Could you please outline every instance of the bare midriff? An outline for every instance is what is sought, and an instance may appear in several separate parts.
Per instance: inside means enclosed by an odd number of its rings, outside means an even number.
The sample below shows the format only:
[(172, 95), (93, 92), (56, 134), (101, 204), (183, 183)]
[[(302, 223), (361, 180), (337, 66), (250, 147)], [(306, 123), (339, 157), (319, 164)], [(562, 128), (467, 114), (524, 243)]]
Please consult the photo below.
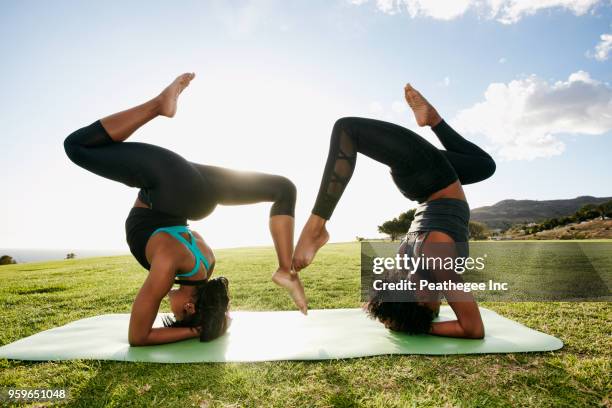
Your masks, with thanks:
[(147, 208), (151, 208), (148, 205), (143, 202), (142, 202), (138, 197), (134, 203), (133, 207)]
[(436, 199), (445, 198), (451, 198), (458, 199), (463, 201), (467, 201), (464, 191), (461, 184), (459, 180), (457, 180), (443, 189), (437, 191), (428, 197), (426, 201), (431, 201)]

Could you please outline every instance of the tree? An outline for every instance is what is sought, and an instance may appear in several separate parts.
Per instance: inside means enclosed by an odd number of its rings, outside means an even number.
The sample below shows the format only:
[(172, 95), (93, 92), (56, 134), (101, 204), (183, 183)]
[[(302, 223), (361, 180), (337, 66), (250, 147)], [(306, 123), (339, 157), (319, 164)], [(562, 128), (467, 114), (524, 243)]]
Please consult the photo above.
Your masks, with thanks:
[(468, 226), (469, 230), (469, 235), (470, 239), (474, 239), (479, 240), (486, 239), (490, 235), (490, 231), (489, 231), (487, 226), (483, 223), (478, 222), (474, 221), (470, 221)]
[(413, 220), (416, 209), (412, 209), (400, 214), (398, 217), (391, 220), (386, 221), (381, 225), (378, 226), (378, 232), (386, 234), (390, 236), (391, 240), (396, 240), (400, 236), (407, 233)]
[(67, 254), (65, 259), (73, 259), (77, 256), (73, 253), (69, 253)]
[(601, 219), (604, 220), (606, 216), (607, 217), (612, 217), (612, 201), (606, 201), (608, 202), (601, 203), (598, 207), (598, 209), (600, 213)]
[(583, 221), (598, 218), (602, 215), (598, 206), (594, 204), (587, 204), (582, 207), (576, 212), (576, 217), (578, 221)]
[(16, 264), (17, 263), (11, 256), (7, 255), (4, 255), (0, 257), (0, 265)]

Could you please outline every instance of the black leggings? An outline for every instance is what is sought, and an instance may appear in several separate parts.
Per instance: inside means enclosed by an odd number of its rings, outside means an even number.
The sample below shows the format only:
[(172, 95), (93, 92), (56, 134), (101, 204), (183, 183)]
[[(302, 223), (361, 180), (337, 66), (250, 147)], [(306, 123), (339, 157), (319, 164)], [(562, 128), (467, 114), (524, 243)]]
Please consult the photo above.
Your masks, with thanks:
[(390, 167), (393, 180), (403, 195), (412, 200), (423, 202), (432, 194), (458, 180), (463, 184), (469, 184), (484, 180), (494, 173), (496, 166), (491, 156), (474, 144), (468, 141), (456, 132), (444, 121), (431, 128), (447, 150), (439, 150), (413, 131), (391, 123), (366, 118), (346, 117), (338, 120), (333, 127), (329, 152), (317, 198), (312, 213), (326, 219), (330, 218), (355, 168), (357, 153), (359, 152)]
[(264, 202), (273, 202), (270, 215), (287, 215), (294, 216), (296, 189), (293, 183), (285, 177), (255, 172), (243, 172), (189, 162), (176, 153), (154, 145), (136, 142), (117, 142), (112, 140), (100, 122), (95, 122), (74, 132), (65, 139), (64, 146), (68, 157), (76, 164), (100, 176), (123, 183), (128, 186), (140, 188), (139, 198), (157, 211), (191, 220), (199, 220), (210, 214), (217, 204), (228, 205), (237, 205)]

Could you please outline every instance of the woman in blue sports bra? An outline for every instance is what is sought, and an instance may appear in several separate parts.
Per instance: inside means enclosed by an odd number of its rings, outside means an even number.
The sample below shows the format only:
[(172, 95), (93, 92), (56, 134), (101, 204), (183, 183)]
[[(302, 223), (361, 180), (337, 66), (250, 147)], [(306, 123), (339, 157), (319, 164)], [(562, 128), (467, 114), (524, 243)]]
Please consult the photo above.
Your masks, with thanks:
[[(198, 336), (201, 341), (211, 340), (225, 333), (228, 323), (228, 280), (222, 277), (210, 279), (216, 262), (213, 253), (199, 234), (188, 228), (187, 220), (199, 220), (209, 215), (217, 205), (239, 205), (263, 202), (272, 202), (269, 225), (280, 265), (271, 278), (278, 285), (286, 289), (300, 310), (306, 314), (307, 304), (303, 287), (297, 274), (292, 271), (294, 216), (296, 189), (290, 180), (282, 176), (253, 172), (243, 172), (190, 162), (174, 152), (150, 144), (124, 141), (145, 123), (158, 116), (174, 117), (178, 96), (189, 84), (196, 74), (187, 73), (179, 76), (155, 98), (133, 108), (110, 115), (70, 134), (64, 141), (65, 153), (76, 164), (98, 175), (139, 189), (138, 197), (125, 222), (126, 238), (132, 254), (149, 273), (132, 306), (129, 330), (129, 343), (135, 346), (168, 343)], [(165, 318), (163, 328), (153, 328), (161, 300), (168, 295), (174, 318)], [(180, 285), (178, 289), (170, 290), (175, 282)]]

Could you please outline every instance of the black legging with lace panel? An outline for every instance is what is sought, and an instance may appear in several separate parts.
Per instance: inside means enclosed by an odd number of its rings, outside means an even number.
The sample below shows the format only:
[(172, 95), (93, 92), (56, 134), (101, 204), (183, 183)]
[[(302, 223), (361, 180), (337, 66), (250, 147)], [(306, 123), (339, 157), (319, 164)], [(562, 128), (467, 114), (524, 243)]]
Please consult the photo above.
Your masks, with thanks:
[(358, 152), (363, 154), (390, 167), (393, 180), (403, 195), (412, 200), (423, 202), (432, 194), (458, 180), (463, 184), (476, 183), (489, 177), (494, 173), (496, 166), (491, 156), (474, 144), (465, 139), (455, 131), (443, 120), (432, 129), (446, 150), (438, 149), (413, 131), (388, 122), (358, 117), (346, 117), (338, 120), (333, 128), (328, 156), (317, 198), (312, 213), (326, 219), (330, 218), (341, 196), (353, 173)]

